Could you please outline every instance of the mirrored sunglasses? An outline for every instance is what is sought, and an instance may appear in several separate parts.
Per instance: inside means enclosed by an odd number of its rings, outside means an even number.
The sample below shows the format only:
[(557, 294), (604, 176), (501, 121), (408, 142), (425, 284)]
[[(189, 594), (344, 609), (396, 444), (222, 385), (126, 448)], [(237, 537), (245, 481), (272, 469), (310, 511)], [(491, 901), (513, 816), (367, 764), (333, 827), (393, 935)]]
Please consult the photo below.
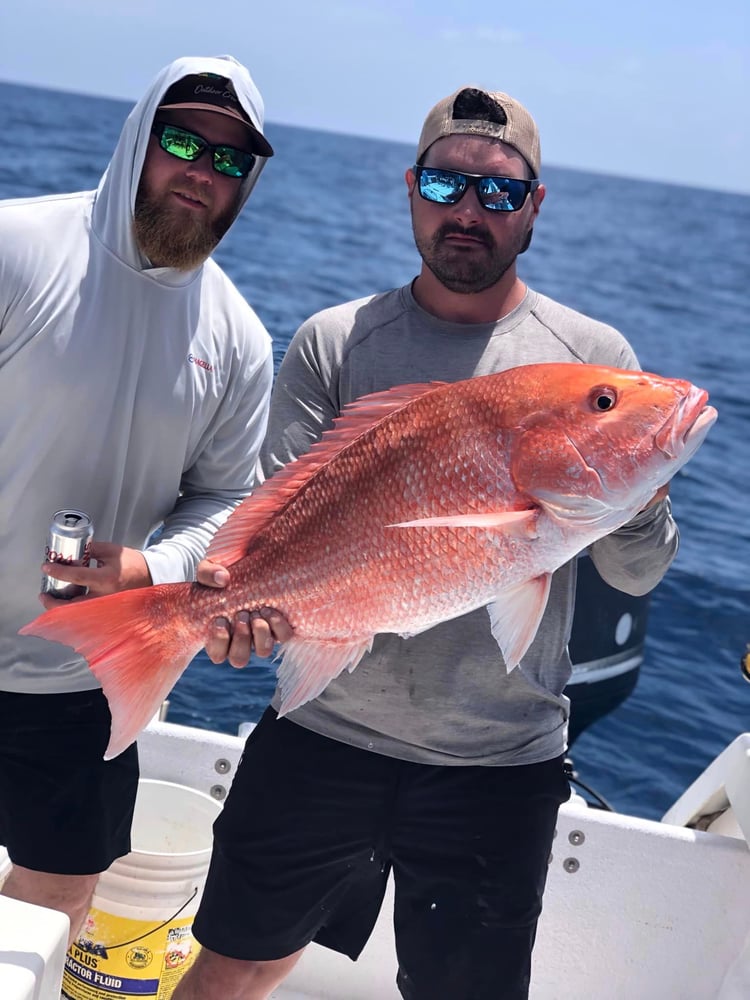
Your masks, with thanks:
[(151, 131), (158, 138), (161, 148), (167, 153), (180, 159), (192, 162), (198, 160), (201, 155), (208, 150), (212, 155), (212, 164), (214, 169), (221, 174), (236, 178), (244, 178), (250, 173), (256, 158), (252, 153), (229, 146), (212, 144), (199, 135), (173, 125), (162, 122), (154, 122)]
[(437, 203), (453, 205), (458, 203), (470, 187), (474, 187), (481, 205), (490, 211), (513, 212), (521, 209), (529, 193), (537, 188), (540, 182), (535, 180), (471, 174), (445, 169), (415, 165), (413, 169), (417, 178), (417, 185), (420, 196), (426, 200)]

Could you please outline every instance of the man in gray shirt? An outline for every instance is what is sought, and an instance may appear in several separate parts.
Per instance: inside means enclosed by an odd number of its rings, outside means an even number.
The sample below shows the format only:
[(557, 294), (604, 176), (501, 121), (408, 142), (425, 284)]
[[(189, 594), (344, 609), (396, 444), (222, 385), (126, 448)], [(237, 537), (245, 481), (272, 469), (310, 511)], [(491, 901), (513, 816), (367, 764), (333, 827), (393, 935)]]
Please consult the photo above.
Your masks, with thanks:
[[(193, 930), (204, 948), (174, 998), (266, 998), (312, 940), (357, 958), (373, 927), (389, 871), (394, 874), (398, 986), (405, 1000), (515, 1000), (528, 996), (532, 950), (557, 811), (570, 792), (562, 770), (569, 706), (563, 691), (572, 670), (568, 650), (577, 568), (574, 559), (554, 573), (548, 604), (534, 641), (518, 668), (507, 675), (484, 608), (407, 639), (382, 634), (356, 669), (331, 681), (321, 695), (277, 721), (278, 696), (252, 734), (217, 830), (211, 873)], [(365, 394), (407, 382), (453, 381), (535, 362), (591, 363), (638, 369), (637, 357), (621, 334), (528, 288), (516, 274), (516, 257), (527, 249), (544, 196), (537, 127), (526, 109), (507, 95), (466, 87), (440, 102), (428, 115), (418, 144), (416, 165), (405, 173), (414, 234), (423, 263), (419, 276), (408, 286), (323, 311), (302, 324), (278, 373), (261, 460), (266, 477), (309, 450), (347, 403)], [(677, 533), (664, 487), (630, 523), (592, 545), (591, 558), (608, 584), (632, 594), (644, 594), (660, 580), (677, 552)], [(219, 660), (227, 653), (230, 631), (218, 629), (209, 654)], [(241, 661), (243, 637), (234, 635), (231, 655)], [(203, 564), (198, 577), (209, 583), (215, 567)]]

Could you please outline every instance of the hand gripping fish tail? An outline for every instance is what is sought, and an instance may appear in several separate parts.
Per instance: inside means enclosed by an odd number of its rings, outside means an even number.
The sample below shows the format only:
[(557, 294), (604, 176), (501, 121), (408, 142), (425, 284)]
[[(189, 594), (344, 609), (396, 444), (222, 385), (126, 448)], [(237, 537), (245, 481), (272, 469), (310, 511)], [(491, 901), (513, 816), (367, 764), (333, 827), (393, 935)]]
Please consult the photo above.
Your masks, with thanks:
[(294, 637), (280, 647), (279, 683), (282, 715), (318, 696), (335, 676), (356, 667), (379, 632), (408, 637), (486, 605), (506, 671), (515, 668), (533, 640), (546, 607), (552, 573), (586, 547), (630, 521), (696, 452), (717, 415), (705, 392), (687, 382), (646, 373), (580, 363), (527, 365), (454, 383), (403, 386), (362, 398), (351, 405), (308, 453), (280, 470), (234, 511), (209, 547), (208, 557), (230, 569), (230, 583), (221, 591), (192, 584), (166, 584), (80, 602), (45, 613), (20, 631), (70, 645), (85, 657), (111, 705), (112, 729), (107, 759), (123, 751), (154, 715), (183, 670), (206, 641), (212, 619), (266, 606), (278, 609), (294, 629)]

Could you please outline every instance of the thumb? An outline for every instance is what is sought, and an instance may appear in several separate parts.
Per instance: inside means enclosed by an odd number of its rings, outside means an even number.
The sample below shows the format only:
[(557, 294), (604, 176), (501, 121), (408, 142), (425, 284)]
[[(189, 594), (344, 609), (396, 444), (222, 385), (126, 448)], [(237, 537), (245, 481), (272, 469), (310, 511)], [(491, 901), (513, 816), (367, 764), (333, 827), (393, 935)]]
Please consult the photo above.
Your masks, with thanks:
[(223, 588), (230, 582), (230, 575), (228, 570), (219, 564), (204, 559), (199, 564), (197, 568), (196, 577), (197, 581), (203, 585), (211, 587)]

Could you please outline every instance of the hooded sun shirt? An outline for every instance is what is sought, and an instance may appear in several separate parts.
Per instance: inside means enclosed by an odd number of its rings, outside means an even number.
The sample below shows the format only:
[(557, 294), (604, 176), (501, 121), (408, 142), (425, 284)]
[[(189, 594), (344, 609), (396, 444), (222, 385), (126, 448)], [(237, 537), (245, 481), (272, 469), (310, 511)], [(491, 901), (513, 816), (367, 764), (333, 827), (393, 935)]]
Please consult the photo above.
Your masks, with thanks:
[[(96, 191), (0, 202), (0, 550), (3, 554), (3, 597), (0, 603), (0, 690), (54, 694), (98, 687), (83, 658), (59, 644), (17, 635), (17, 630), (43, 611), (38, 599), (47, 532), (54, 512), (67, 507), (85, 510), (93, 519), (96, 539), (143, 550), (154, 584), (190, 580), (214, 532), (251, 488), (253, 469), (265, 429), (273, 368), (270, 338), (256, 314), (212, 258), (191, 272), (152, 267), (138, 249), (133, 232), (133, 210), (154, 114), (169, 85), (189, 74), (211, 72), (230, 79), (244, 111), (262, 131), (264, 104), (247, 71), (231, 57), (179, 59), (163, 69), (127, 118), (114, 154)], [(266, 161), (259, 156), (250, 175), (241, 183), (238, 211), (243, 206)], [(162, 525), (157, 541), (148, 541)]]

